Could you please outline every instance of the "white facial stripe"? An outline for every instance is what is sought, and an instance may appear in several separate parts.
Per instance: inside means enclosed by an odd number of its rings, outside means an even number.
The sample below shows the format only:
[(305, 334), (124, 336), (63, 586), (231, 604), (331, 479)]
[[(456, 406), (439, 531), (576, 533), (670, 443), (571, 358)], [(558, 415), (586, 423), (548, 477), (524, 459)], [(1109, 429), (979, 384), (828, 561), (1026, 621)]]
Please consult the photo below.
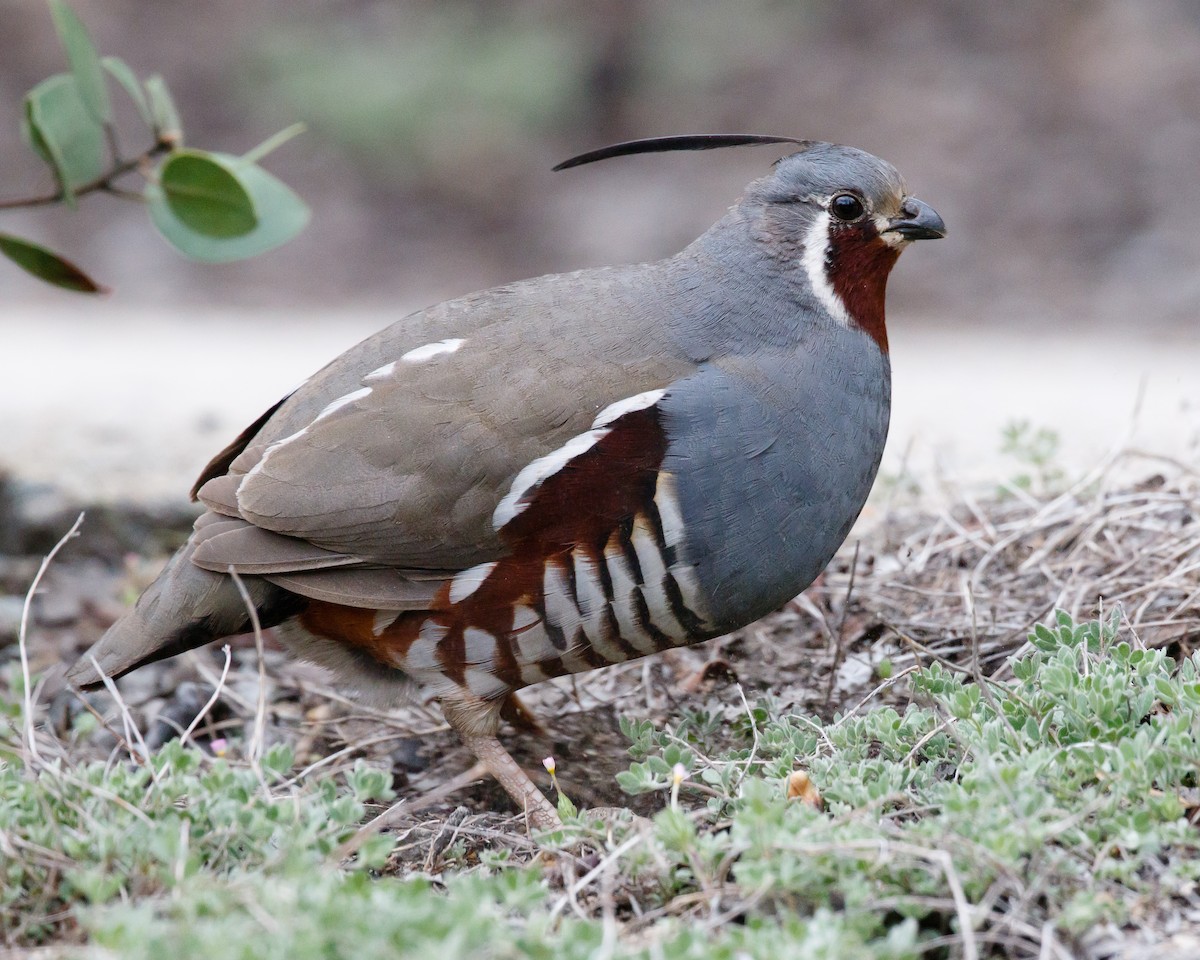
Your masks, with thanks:
[(452, 579), (449, 594), (449, 600), (451, 604), (457, 604), (475, 592), (484, 582), (496, 566), (496, 562), (487, 562), (462, 571)]
[(439, 355), (454, 353), (466, 342), (461, 338), (450, 338), (420, 346), (409, 351), (400, 357), (400, 362), (417, 363), (425, 361)]
[(560, 448), (530, 463), (519, 472), (513, 482), (509, 492), (501, 501), (493, 513), (493, 527), (498, 531), (528, 507), (527, 497), (547, 478), (562, 469), (567, 463), (588, 450), (609, 433), (608, 429), (592, 429), (572, 438)]
[(654, 405), (667, 391), (663, 389), (647, 391), (611, 404), (600, 412), (593, 423), (593, 429), (604, 427), (610, 424), (625, 414), (647, 408)]
[(877, 215), (872, 217), (878, 237), (885, 243), (894, 248), (902, 248), (910, 241), (898, 232), (889, 230), (891, 224), (888, 218)]
[(827, 212), (821, 211), (814, 220), (805, 237), (802, 264), (805, 269), (814, 293), (821, 304), (839, 324), (850, 327), (850, 319), (847, 310), (830, 283), (826, 271), (825, 261), (829, 243), (828, 239), (830, 216)]

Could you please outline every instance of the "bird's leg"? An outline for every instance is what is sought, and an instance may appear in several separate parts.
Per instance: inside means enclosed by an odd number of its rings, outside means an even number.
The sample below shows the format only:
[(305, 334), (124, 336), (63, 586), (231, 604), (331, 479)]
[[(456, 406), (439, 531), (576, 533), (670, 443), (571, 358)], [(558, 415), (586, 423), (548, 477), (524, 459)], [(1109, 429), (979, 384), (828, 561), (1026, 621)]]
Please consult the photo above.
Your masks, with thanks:
[(555, 808), (494, 735), (467, 735), (460, 732), (463, 741), (513, 799), (519, 808), (527, 813), (531, 825), (540, 829), (554, 829), (562, 825)]
[(547, 739), (549, 734), (535, 716), (518, 697), (516, 693), (511, 693), (503, 700), (499, 713), (500, 719), (506, 721), (516, 729), (525, 731)]
[(531, 717), (519, 702), (511, 703), (511, 699), (485, 701), (472, 697), (442, 699), (441, 704), (443, 714), (470, 750), (513, 799), (519, 809), (526, 813), (532, 826), (541, 829), (555, 829), (562, 825), (555, 808), (508, 752), (496, 737), (501, 718), (507, 712), (514, 715), (523, 714), (522, 719)]

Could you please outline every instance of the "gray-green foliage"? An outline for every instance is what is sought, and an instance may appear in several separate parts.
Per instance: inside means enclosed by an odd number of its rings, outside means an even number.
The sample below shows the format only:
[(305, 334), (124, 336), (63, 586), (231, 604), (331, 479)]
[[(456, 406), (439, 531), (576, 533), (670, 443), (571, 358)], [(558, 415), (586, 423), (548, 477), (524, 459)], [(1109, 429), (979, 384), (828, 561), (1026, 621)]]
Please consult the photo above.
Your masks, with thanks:
[[(1099, 919), (1121, 920), (1200, 878), (1196, 834), (1186, 816), (1185, 796), (1195, 788), (1200, 761), (1200, 678), (1194, 656), (1177, 665), (1161, 651), (1140, 649), (1117, 637), (1116, 619), (1077, 625), (1061, 613), (1052, 627), (1039, 626), (1030, 638), (1034, 651), (1012, 662), (1013, 682), (982, 687), (935, 663), (911, 676), (918, 701), (902, 713), (888, 707), (822, 724), (765, 710), (756, 710), (756, 745), (745, 744), (711, 762), (697, 752), (708, 717), (690, 718), (668, 733), (636, 725), (634, 752), (647, 757), (628, 774), (628, 788), (659, 788), (664, 762), (684, 762), (715, 792), (710, 807), (733, 812), (731, 829), (715, 854), (736, 859), (735, 877), (762, 898), (817, 907), (836, 897), (851, 911), (867, 910), (882, 922), (881, 903), (926, 922), (947, 908), (929, 908), (927, 898), (948, 898), (948, 877), (937, 864), (936, 851), (948, 852), (967, 899), (973, 904), (1000, 890), (1005, 911), (1028, 890), (1037, 890), (1042, 904), (1026, 922), (1051, 922), (1065, 935), (1080, 935)], [(800, 764), (819, 785), (827, 805), (824, 813), (782, 800), (784, 778)], [(763, 775), (736, 787), (747, 762)], [(1001, 922), (998, 917), (977, 916), (979, 926)]]
[[(0, 895), (0, 930), (22, 930), (22, 940), (37, 940), (54, 929), (37, 917), (51, 917), (65, 907), (109, 902), (119, 895), (136, 899), (190, 886), (198, 875), (219, 876), (238, 871), (300, 873), (318, 867), (358, 825), (366, 798), (391, 796), (381, 773), (362, 767), (351, 774), (351, 795), (328, 780), (301, 794), (270, 789), (292, 765), (291, 749), (281, 746), (267, 752), (259, 771), (213, 759), (173, 742), (142, 766), (125, 760), (74, 767), (62, 761), (42, 762), (33, 770), (21, 766), (14, 751), (0, 767), (0, 846), (10, 845), (15, 855), (5, 860)], [(368, 849), (362, 863), (377, 862), (378, 842)]]
[[(225, 262), (257, 255), (292, 239), (308, 223), (309, 209), (289, 188), (256, 164), (267, 151), (261, 148), (241, 158), (184, 147), (179, 115), (165, 81), (157, 74), (142, 82), (125, 62), (115, 57), (99, 57), (82, 22), (63, 0), (49, 0), (50, 9), (71, 70), (40, 82), (25, 96), (22, 129), (24, 140), (47, 165), (58, 187), (55, 195), (0, 202), (6, 208), (61, 202), (74, 209), (80, 195), (96, 191), (125, 195), (116, 185), (125, 176), (137, 174), (146, 178), (141, 194), (156, 228), (180, 253), (205, 262)], [(27, 272), (48, 283), (79, 292), (101, 292), (103, 288), (67, 260), (36, 243), (0, 233), (0, 252)], [(132, 160), (121, 157), (109, 88), (110, 78), (126, 93), (151, 144)]]
[[(915, 958), (973, 936), (980, 956), (1038, 956), (1040, 935), (1069, 941), (1095, 926), (1165, 908), (1200, 878), (1187, 800), (1200, 768), (1200, 664), (1194, 656), (1178, 664), (1119, 635), (1115, 618), (1080, 625), (1061, 615), (1031, 635), (1029, 652), (1012, 661), (1012, 681), (980, 685), (937, 663), (907, 675), (914, 700), (901, 710), (885, 705), (822, 722), (764, 703), (715, 713), (693, 712), (668, 729), (634, 719), (625, 723), (634, 762), (620, 781), (631, 792), (664, 790), (663, 808), (647, 829), (597, 830), (583, 812), (557, 840), (586, 838), (611, 860), (611, 873), (565, 898), (551, 859), (522, 864), (498, 854), (448, 867), (440, 879), (379, 875), (392, 840), (375, 837), (352, 863), (337, 864), (331, 855), (363, 817), (365, 799), (390, 797), (384, 773), (360, 765), (344, 786), (328, 780), (282, 789), (292, 758), (282, 747), (268, 754), (259, 773), (173, 744), (147, 768), (116, 761), (73, 769), (61, 762), (23, 765), (15, 719), (0, 745), (10, 758), (0, 774), (0, 839), (6, 858), (0, 921), (14, 944), (47, 941), (78, 919), (92, 944), (123, 957), (212, 957), (237, 944), (240, 955), (260, 957), (679, 957), (777, 956)], [(787, 784), (802, 769), (823, 794), (824, 810), (788, 798)], [(680, 765), (689, 774), (678, 802), (668, 796)], [(607, 921), (595, 892), (604, 884), (613, 912)]]
[(1013, 485), (1022, 489), (1039, 493), (1058, 489), (1062, 486), (1065, 475), (1058, 462), (1061, 440), (1057, 432), (1045, 427), (1036, 428), (1027, 420), (1017, 420), (1007, 424), (1002, 431), (1001, 453), (1014, 458), (1023, 469), (1010, 480)]

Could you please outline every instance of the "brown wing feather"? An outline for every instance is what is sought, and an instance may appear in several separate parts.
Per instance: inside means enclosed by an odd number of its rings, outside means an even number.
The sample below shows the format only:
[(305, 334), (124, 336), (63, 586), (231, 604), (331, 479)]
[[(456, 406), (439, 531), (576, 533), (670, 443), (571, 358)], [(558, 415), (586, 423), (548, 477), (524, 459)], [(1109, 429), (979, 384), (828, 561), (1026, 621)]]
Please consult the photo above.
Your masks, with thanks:
[(288, 591), (308, 598), (346, 606), (377, 610), (427, 610), (444, 584), (445, 580), (410, 580), (396, 570), (377, 568), (345, 568), (319, 571), (268, 575), (264, 578)]
[[(492, 517), (521, 470), (589, 429), (599, 411), (627, 398), (664, 387), (694, 369), (695, 361), (669, 336), (667, 295), (673, 289), (671, 269), (650, 270), (643, 265), (546, 278), (499, 288), (412, 314), (346, 352), (251, 426), (205, 469), (197, 494), (210, 510), (328, 552), (332, 566), (351, 562), (403, 570), (456, 571), (501, 557), (506, 550)], [(219, 552), (221, 563), (250, 559), (262, 570), (275, 561), (290, 570), (297, 552), (289, 545), (274, 553), (259, 539), (256, 553)], [(559, 335), (568, 319), (588, 343)], [(447, 346), (424, 355), (421, 348)]]
[(194, 502), (198, 500), (200, 488), (209, 480), (224, 475), (234, 461), (285, 402), (291, 397), (290, 393), (268, 409), (246, 428), (229, 444), (211, 459), (203, 470), (191, 489), (189, 498)]
[(279, 535), (253, 526), (243, 521), (231, 519), (227, 524), (211, 524), (197, 531), (195, 537), (196, 549), (191, 561), (201, 568), (220, 573), (227, 572), (231, 567), (241, 574), (255, 575), (320, 569), (359, 564), (356, 558), (333, 553), (298, 539)]

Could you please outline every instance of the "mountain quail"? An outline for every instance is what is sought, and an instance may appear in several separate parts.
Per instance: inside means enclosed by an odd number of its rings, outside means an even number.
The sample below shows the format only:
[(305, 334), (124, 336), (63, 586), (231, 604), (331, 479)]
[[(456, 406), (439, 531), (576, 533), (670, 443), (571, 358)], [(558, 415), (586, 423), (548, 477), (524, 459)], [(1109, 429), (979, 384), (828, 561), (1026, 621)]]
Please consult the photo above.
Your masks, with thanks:
[(944, 224), (885, 161), (850, 147), (785, 138), (732, 135), (658, 138), (614, 145), (559, 166), (632, 153), (780, 142), (796, 145), (711, 228), (679, 254), (657, 262), (540, 277), (465, 296), (406, 316), (341, 355), (256, 420), (206, 467), (193, 492), (206, 508), (191, 537), (129, 612), (71, 669), (68, 680), (83, 687), (251, 627), (247, 604), (229, 572), (236, 571), (263, 627), (273, 626), (292, 654), (326, 665), (365, 697), (395, 703), (414, 682), (439, 701), (449, 723), (537, 826), (557, 823), (553, 807), (495, 737), (514, 692), (530, 684), (706, 640), (748, 624), (791, 599), (817, 576), (849, 533), (876, 475), (888, 428), (891, 382), (883, 303), (888, 273), (909, 241), (945, 236)]

